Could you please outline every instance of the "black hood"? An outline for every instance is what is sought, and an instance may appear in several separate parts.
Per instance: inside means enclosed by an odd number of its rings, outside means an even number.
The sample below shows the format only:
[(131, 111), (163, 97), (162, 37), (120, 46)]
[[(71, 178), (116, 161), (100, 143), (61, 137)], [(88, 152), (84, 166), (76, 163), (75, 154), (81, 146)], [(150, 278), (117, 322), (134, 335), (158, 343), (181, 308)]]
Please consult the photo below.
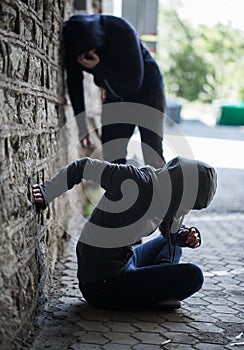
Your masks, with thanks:
[(158, 171), (158, 176), (159, 182), (162, 187), (163, 193), (165, 188), (170, 193), (168, 198), (170, 198), (168, 208), (163, 220), (170, 221), (175, 217), (177, 212), (183, 210), (190, 210), (195, 209), (199, 210), (207, 207), (213, 199), (217, 186), (217, 175), (215, 169), (211, 166), (203, 162), (196, 160), (192, 160), (181, 157), (177, 157), (168, 162), (165, 167)]
[(99, 15), (94, 15), (78, 14), (72, 16), (69, 20), (65, 21), (63, 27), (63, 37), (64, 41), (65, 49), (71, 51), (74, 55), (78, 55), (86, 52), (92, 49), (100, 47), (104, 44), (105, 37), (104, 22), (103, 16)]

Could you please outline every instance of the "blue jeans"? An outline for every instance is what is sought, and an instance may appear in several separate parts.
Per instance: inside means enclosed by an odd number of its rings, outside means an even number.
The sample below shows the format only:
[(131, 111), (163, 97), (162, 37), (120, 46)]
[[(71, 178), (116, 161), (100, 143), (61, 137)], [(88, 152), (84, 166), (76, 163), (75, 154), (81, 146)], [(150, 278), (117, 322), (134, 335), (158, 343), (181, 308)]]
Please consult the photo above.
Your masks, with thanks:
[(113, 309), (121, 309), (139, 307), (149, 307), (154, 305), (161, 301), (172, 298), (182, 300), (190, 296), (196, 292), (202, 287), (203, 281), (203, 275), (201, 269), (196, 265), (189, 263), (179, 263), (182, 251), (181, 247), (176, 247), (175, 264), (170, 263), (169, 254), (167, 241), (161, 235), (145, 243), (141, 244), (134, 249), (134, 254), (130, 260), (127, 269), (121, 274), (111, 279), (97, 283), (88, 284), (84, 286), (80, 285), (80, 288), (87, 301), (98, 307)]

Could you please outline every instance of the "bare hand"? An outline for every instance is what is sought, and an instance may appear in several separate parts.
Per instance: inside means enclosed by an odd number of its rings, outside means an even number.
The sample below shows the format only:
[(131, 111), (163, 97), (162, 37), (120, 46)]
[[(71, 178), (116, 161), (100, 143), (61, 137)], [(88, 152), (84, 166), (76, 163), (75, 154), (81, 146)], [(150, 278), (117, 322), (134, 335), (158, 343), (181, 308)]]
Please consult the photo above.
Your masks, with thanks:
[(88, 134), (87, 136), (86, 136), (80, 140), (81, 146), (86, 149), (88, 149), (93, 148), (94, 144), (92, 140)]
[[(95, 49), (92, 49), (86, 53), (82, 54), (77, 57), (77, 62), (86, 68), (91, 69), (93, 69), (100, 61), (100, 60), (99, 56), (95, 53)], [(87, 59), (86, 56), (88, 54), (89, 54), (91, 58)]]
[(35, 203), (44, 204), (44, 201), (42, 193), (38, 184), (34, 184), (33, 186), (32, 184), (32, 192), (33, 198)]
[(188, 229), (184, 229), (182, 232), (182, 234), (186, 235), (186, 238), (185, 243), (190, 245), (192, 249), (193, 248), (198, 248), (200, 245), (200, 238), (199, 234), (196, 229), (196, 228), (192, 227), (194, 228)]

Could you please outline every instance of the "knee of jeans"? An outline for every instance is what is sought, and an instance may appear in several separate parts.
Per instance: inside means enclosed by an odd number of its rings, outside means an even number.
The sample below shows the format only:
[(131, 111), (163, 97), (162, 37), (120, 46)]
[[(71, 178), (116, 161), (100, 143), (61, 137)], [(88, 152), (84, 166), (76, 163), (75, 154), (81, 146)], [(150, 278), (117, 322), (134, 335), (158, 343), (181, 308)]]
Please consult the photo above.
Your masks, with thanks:
[(189, 264), (190, 274), (192, 283), (194, 286), (196, 291), (200, 290), (204, 282), (204, 278), (202, 270), (197, 265), (193, 264)]

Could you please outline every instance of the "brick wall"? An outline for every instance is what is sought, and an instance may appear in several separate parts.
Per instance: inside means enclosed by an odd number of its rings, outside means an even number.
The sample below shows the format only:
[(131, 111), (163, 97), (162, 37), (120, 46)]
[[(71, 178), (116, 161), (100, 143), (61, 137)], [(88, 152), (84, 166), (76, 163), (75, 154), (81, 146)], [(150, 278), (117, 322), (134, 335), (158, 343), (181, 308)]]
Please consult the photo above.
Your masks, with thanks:
[(42, 181), (48, 178), (58, 168), (66, 163), (66, 152), (65, 139), (58, 136), (64, 122), (63, 107), (63, 76), (61, 67), (60, 36), (60, 31), (63, 19), (63, 0), (0, 0), (0, 70), (1, 74), (0, 91), (1, 110), (0, 121), (1, 125), (0, 136), (0, 193), (1, 199), (0, 210), (0, 342), (3, 350), (15, 348), (15, 343), (28, 333), (36, 309), (46, 298), (52, 272), (55, 262), (62, 251), (65, 230), (61, 220), (66, 207), (65, 200), (51, 205), (44, 215), (37, 216), (31, 200), (31, 185), (34, 179)]
[[(60, 34), (63, 21), (75, 12), (73, 8), (74, 0), (0, 0), (0, 100), (1, 104), (0, 113), (0, 241), (0, 348), (4, 350), (13, 350), (26, 338), (32, 326), (34, 315), (47, 298), (51, 283), (52, 273), (56, 262), (62, 254), (67, 236), (78, 235), (82, 215), (75, 220), (66, 221), (67, 214), (81, 212), (82, 208), (81, 193), (70, 193), (51, 204), (42, 215), (37, 215), (31, 197), (31, 186), (34, 180), (41, 182), (49, 178), (57, 170), (73, 158), (82, 157), (82, 151), (79, 146), (78, 134), (74, 123), (65, 123), (74, 117), (70, 104), (64, 106), (64, 89)], [(101, 12), (101, 0), (87, 0), (87, 12)], [(90, 98), (88, 81), (87, 100)]]

